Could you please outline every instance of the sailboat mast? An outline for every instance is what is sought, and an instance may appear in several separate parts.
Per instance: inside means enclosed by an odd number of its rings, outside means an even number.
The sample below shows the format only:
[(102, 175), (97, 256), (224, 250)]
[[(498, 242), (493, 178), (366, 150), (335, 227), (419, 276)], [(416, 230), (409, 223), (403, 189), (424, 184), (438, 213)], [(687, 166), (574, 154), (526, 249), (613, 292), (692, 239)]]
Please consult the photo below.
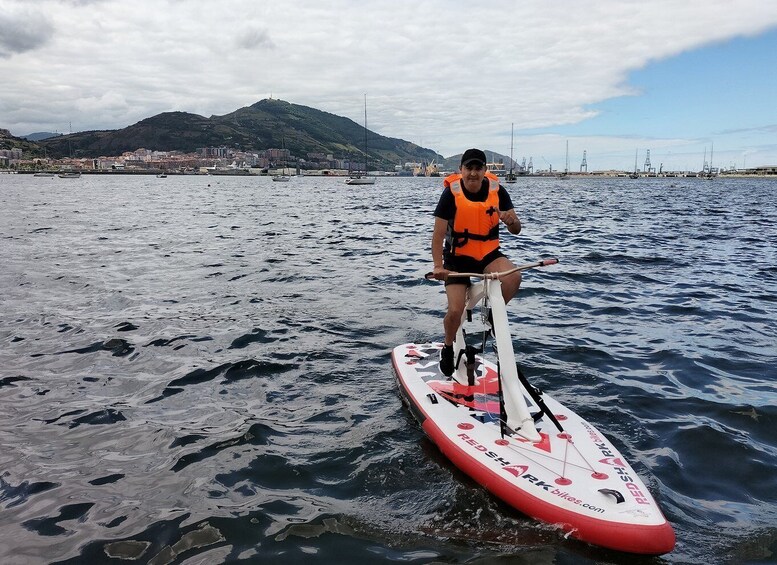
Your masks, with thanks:
[(710, 160), (709, 165), (709, 173), (712, 174), (713, 168), (713, 157), (714, 147), (714, 143), (711, 142)]
[(510, 172), (512, 175), (513, 171), (513, 162), (514, 164), (513, 157), (513, 141), (514, 123), (511, 123), (511, 144), (510, 165)]
[(366, 175), (368, 171), (367, 164), (367, 111), (366, 92), (364, 95), (364, 172)]

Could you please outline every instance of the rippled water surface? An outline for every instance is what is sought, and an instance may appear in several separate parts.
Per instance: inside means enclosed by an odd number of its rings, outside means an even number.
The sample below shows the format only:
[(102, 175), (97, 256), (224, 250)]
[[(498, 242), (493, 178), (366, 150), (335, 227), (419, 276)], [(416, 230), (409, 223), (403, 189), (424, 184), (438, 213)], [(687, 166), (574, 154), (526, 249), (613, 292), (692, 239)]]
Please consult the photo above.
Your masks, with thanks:
[(508, 306), (519, 358), (529, 378), (605, 432), (639, 472), (677, 532), (677, 549), (662, 558), (638, 558), (581, 544), (501, 503), (449, 464), (426, 438), (401, 401), (392, 372), (389, 350), (402, 342), (440, 340), (444, 291), (421, 277), (431, 266), (428, 247), (440, 179), (386, 178), (369, 187), (349, 187), (334, 178), (298, 178), (279, 186), (268, 178), (87, 176), (71, 180), (0, 174), (0, 563), (379, 563), (480, 562), (541, 563), (771, 563), (777, 561), (777, 203), (777, 181), (670, 179), (522, 180), (508, 187), (525, 226), (522, 235), (505, 240), (504, 248), (517, 264), (556, 255), (560, 264), (526, 273), (519, 298)]

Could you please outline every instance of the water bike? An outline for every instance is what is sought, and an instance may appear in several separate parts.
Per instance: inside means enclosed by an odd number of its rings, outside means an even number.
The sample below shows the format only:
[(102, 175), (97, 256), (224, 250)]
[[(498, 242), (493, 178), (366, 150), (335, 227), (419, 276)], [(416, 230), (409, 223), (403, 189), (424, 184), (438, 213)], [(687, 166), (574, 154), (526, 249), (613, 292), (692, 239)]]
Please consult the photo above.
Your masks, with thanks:
[[(596, 545), (625, 552), (654, 555), (670, 552), (675, 544), (675, 533), (643, 482), (610, 441), (589, 422), (530, 384), (516, 363), (500, 278), (515, 272), (557, 263), (557, 259), (547, 259), (506, 271), (486, 274), (460, 273), (449, 275), (478, 277), (468, 290), (466, 306), (454, 345), (454, 374), (449, 378), (439, 370), (440, 343), (409, 343), (397, 346), (392, 353), (393, 366), (402, 396), (425, 432), (451, 462), (494, 495), (526, 515), (557, 526), (577, 539)], [(472, 313), (480, 305), (483, 329), (480, 349), (468, 344), (464, 326), (472, 320)], [(486, 360), (483, 355), (487, 341), (493, 341), (497, 363)]]

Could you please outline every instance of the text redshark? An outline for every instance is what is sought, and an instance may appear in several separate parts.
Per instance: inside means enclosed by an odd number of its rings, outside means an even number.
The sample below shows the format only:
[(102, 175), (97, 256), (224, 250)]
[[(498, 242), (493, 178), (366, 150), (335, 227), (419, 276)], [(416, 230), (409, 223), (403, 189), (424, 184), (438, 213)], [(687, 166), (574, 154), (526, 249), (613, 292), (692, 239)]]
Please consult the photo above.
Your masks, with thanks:
[(605, 457), (599, 462), (613, 466), (615, 471), (624, 483), (637, 504), (650, 505), (650, 501), (641, 490), (639, 486), (634, 481), (626, 469), (624, 464), (620, 458), (616, 458), (610, 449), (603, 443), (595, 443), (596, 446)]
[(529, 467), (522, 465), (514, 465), (494, 452), (490, 450), (465, 433), (459, 433), (458, 437), (488, 457), (501, 464), (503, 469), (514, 476), (524, 478), (537, 488), (540, 488), (552, 495), (557, 496), (574, 504), (585, 507), (600, 513), (606, 512), (605, 510), (589, 504), (585, 503), (566, 492), (559, 489), (554, 485), (546, 482), (527, 472)]

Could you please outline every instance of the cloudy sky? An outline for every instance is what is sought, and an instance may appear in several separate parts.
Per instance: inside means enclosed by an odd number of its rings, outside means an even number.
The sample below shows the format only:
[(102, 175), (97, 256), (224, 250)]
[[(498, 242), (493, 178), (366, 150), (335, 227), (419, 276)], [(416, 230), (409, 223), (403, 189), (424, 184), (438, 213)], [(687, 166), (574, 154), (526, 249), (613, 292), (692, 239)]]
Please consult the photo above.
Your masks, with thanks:
[(636, 151), (641, 169), (648, 148), (655, 168), (698, 170), (714, 150), (714, 167), (777, 165), (777, 2), (770, 0), (533, 0), (478, 2), (455, 0), (349, 0), (265, 2), (254, 0), (0, 0), (0, 126), (19, 136), (38, 131), (74, 131), (121, 128), (161, 112), (179, 110), (208, 116), (227, 113), (270, 96), (362, 121), (366, 93), (369, 128), (385, 136), (403, 138), (450, 157), (473, 145), (510, 155), (512, 123), (516, 160), (532, 157), (535, 168), (564, 169), (568, 140), (570, 169), (578, 170), (585, 149), (589, 170), (633, 168)]

